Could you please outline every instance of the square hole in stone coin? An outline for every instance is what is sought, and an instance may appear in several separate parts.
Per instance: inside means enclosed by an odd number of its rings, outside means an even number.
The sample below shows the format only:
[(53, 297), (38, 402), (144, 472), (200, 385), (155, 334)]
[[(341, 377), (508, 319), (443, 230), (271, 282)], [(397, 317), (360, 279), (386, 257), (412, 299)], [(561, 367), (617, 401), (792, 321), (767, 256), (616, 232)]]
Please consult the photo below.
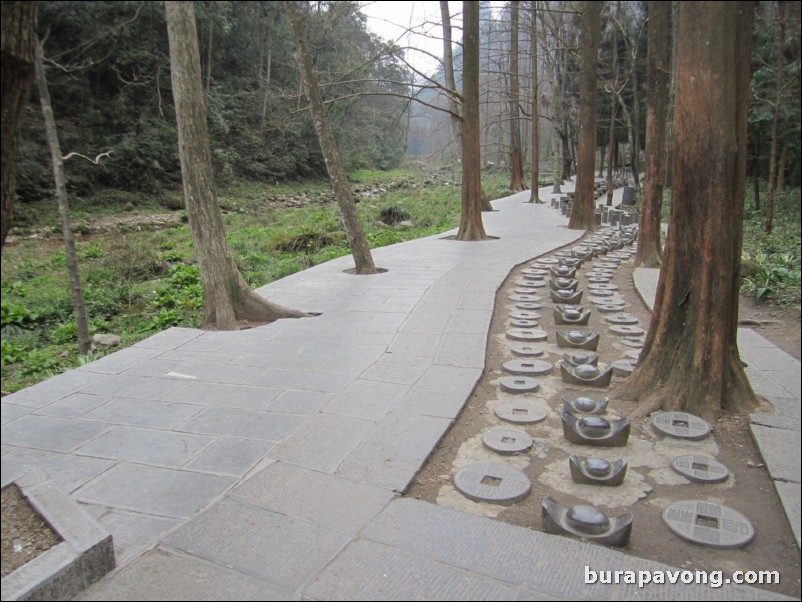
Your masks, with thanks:
[(502, 479), (497, 477), (489, 476), (491, 475), (487, 475), (482, 478), (481, 483), (485, 485), (494, 486), (500, 486)]
[(696, 524), (700, 526), (716, 529), (720, 528), (719, 527), (719, 522), (717, 518), (703, 515), (700, 514), (696, 516)]

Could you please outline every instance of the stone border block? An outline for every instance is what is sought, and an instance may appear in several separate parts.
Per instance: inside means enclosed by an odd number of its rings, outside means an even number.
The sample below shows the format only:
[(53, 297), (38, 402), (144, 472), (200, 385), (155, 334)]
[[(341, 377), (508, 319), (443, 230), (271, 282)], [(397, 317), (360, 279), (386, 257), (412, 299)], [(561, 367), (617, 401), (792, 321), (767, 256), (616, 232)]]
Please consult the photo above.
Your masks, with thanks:
[(92, 517), (59, 488), (49, 481), (40, 470), (31, 470), (18, 478), (15, 482), (31, 505), (62, 539), (60, 543), (11, 573), (2, 579), (2, 600), (68, 600), (115, 568), (115, 560), (112, 536)]

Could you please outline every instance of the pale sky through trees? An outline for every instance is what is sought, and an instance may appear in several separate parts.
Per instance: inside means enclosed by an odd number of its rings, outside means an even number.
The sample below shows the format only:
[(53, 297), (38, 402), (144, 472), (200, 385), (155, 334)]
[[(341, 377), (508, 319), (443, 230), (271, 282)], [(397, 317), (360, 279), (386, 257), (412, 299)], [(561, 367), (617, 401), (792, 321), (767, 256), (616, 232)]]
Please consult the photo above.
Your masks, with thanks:
[[(367, 26), (370, 31), (388, 40), (394, 41), (400, 46), (417, 48), (442, 58), (442, 33), (439, 1), (415, 1), (399, 0), (388, 1), (362, 2), (362, 12), (368, 17)], [(408, 61), (417, 69), (430, 74), (438, 68), (437, 60), (420, 51), (408, 50), (406, 56)], [(462, 39), (462, 1), (449, 1), (453, 30), (453, 37), (456, 42)], [(500, 8), (504, 2), (491, 2), (494, 8)]]

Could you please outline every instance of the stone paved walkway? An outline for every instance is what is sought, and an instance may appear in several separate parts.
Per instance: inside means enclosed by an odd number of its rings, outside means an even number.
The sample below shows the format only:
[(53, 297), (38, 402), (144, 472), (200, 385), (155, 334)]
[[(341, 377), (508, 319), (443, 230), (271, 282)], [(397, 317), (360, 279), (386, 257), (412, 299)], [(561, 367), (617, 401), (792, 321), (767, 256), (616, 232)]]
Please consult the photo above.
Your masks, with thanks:
[(256, 329), (232, 333), (173, 328), (107, 357), (2, 399), (2, 483), (37, 464), (113, 534), (119, 568), (81, 595), (83, 599), (664, 599), (782, 599), (776, 595), (749, 587), (585, 585), (585, 565), (595, 570), (660, 570), (668, 567), (610, 550), (400, 497), (459, 412), (482, 373), (487, 333), (496, 290), (514, 265), (575, 241), (582, 233), (565, 229), (566, 219), (546, 205), (527, 205), (528, 192), (494, 202), (497, 212), (484, 215), (487, 232), (500, 240), (467, 243), (444, 240), (443, 235), (374, 250), (375, 262), (390, 272), (363, 277), (344, 274), (352, 259), (341, 258), (272, 283), (259, 291), (279, 303), (324, 315), (302, 320), (284, 320)]

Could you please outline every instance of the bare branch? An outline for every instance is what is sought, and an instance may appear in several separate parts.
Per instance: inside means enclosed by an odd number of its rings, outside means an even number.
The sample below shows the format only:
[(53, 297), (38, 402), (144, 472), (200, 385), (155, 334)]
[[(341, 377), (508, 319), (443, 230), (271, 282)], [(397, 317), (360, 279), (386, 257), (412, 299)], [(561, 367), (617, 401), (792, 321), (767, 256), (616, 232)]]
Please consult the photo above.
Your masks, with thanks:
[(62, 157), (62, 160), (65, 161), (75, 156), (80, 157), (98, 166), (101, 158), (108, 157), (114, 152), (112, 151), (108, 151), (99, 154), (93, 159), (82, 154), (75, 152), (71, 152), (65, 156)]

